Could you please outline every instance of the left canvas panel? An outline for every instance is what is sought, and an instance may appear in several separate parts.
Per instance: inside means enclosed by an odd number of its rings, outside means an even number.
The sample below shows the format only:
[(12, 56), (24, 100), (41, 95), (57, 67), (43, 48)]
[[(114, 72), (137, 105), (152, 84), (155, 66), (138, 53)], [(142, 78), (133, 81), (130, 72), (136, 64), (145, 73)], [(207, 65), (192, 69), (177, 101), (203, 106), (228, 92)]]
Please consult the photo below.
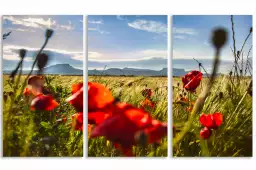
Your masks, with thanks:
[(13, 16), (3, 16), (2, 21), (3, 25), (2, 34), (3, 43), (2, 47), (3, 87), (3, 111), (2, 115), (3, 127), (3, 157), (83, 157), (83, 57), (83, 15), (54, 15), (52, 16), (18, 15)]

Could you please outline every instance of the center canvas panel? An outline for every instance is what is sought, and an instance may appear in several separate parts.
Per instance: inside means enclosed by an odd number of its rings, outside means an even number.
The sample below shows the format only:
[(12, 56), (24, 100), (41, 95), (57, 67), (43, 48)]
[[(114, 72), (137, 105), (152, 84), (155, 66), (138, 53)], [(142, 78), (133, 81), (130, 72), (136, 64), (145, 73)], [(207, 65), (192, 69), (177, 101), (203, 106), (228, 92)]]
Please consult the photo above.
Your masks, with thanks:
[(167, 157), (167, 123), (168, 119), (167, 106), (168, 83), (167, 74), (167, 16), (135, 15), (122, 16), (114, 15), (92, 15), (88, 17), (88, 99), (88, 157), (118, 157), (122, 156), (145, 157)]

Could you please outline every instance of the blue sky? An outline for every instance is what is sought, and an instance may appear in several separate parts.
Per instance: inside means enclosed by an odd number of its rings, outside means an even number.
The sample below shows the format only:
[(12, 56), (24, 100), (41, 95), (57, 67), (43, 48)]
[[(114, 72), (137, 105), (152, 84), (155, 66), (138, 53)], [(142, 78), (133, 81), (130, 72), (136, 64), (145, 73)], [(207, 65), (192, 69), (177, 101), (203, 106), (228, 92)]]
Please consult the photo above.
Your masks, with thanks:
[[(214, 53), (214, 50), (210, 42), (211, 32), (214, 28), (219, 27), (223, 27), (227, 29), (229, 33), (229, 37), (228, 42), (222, 51), (221, 56), (222, 63), (220, 67), (220, 72), (228, 72), (231, 67), (232, 63), (234, 59), (232, 55), (231, 46), (233, 47), (232, 34), (232, 27), (229, 15), (220, 16), (214, 15), (210, 16), (204, 15), (200, 16), (200, 15), (195, 16), (191, 15), (184, 16), (175, 15), (173, 18), (173, 68), (184, 68), (187, 70), (195, 69), (198, 68), (197, 62), (193, 61), (193, 58), (197, 59), (202, 62), (205, 68), (210, 72)], [(252, 16), (242, 16), (234, 15), (235, 33), (237, 50), (241, 48), (244, 41), (247, 36), (252, 25)], [(247, 42), (244, 51), (244, 56), (246, 56), (249, 50), (252, 45), (252, 35)], [(252, 51), (249, 56), (252, 57)]]
[(50, 40), (45, 49), (50, 55), (51, 59), (48, 63), (48, 66), (56, 64), (64, 64), (68, 63), (74, 67), (82, 69), (83, 67), (83, 15), (77, 16), (73, 15), (69, 16), (59, 15), (54, 16), (50, 16), (42, 15), (44, 16), (34, 15), (28, 16), (20, 15), (15, 16), (3, 16), (3, 33), (12, 32), (3, 42), (3, 70), (11, 70), (15, 68), (19, 60), (18, 51), (19, 49), (23, 48), (28, 50), (24, 65), (24, 69), (29, 69), (32, 64), (34, 55), (41, 47), (45, 39), (45, 30), (48, 28), (54, 29), (54, 33)]
[(89, 69), (103, 69), (106, 64), (108, 68), (122, 68), (126, 67), (137, 68), (143, 68), (157, 70), (167, 67), (167, 16), (144, 16), (132, 15), (128, 16), (106, 15), (100, 15), (94, 16), (90, 15), (88, 18), (88, 65)]

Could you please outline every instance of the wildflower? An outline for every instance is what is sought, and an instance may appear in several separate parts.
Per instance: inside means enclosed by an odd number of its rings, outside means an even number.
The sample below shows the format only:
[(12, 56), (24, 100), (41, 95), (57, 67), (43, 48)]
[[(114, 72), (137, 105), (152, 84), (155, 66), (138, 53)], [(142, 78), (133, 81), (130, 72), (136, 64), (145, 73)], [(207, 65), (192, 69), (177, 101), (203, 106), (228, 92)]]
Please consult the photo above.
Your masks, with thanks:
[(148, 144), (160, 139), (162, 137), (167, 135), (167, 128), (166, 124), (160, 122), (152, 119), (150, 115), (142, 109), (137, 108), (125, 103), (118, 103), (113, 111), (113, 115), (105, 120), (100, 124), (93, 129), (91, 133), (90, 137), (93, 138), (101, 136), (105, 136), (107, 140), (114, 142), (123, 153), (127, 156), (131, 156), (132, 152), (132, 146), (136, 144), (136, 137), (138, 133), (146, 135)]
[(83, 88), (83, 82), (79, 82), (81, 83), (73, 84), (72, 87), (72, 92), (71, 90), (72, 94), (74, 94), (82, 88)]
[(72, 116), (72, 127), (76, 130), (83, 131), (83, 114), (84, 113), (80, 112), (78, 113), (77, 113), (73, 115)]
[(88, 82), (88, 111), (90, 112), (94, 111), (98, 111), (98, 109), (102, 109), (106, 107), (108, 105), (112, 104), (114, 102), (114, 98), (109, 90), (102, 85), (98, 83), (90, 82)]
[(43, 93), (43, 88), (45, 87), (43, 87), (45, 82), (43, 77), (41, 76), (31, 76), (28, 80), (27, 92), (29, 89), (32, 95), (33, 94), (35, 96), (36, 96)]
[(209, 115), (203, 114), (200, 116), (200, 123), (204, 126), (210, 129), (216, 129), (221, 125), (223, 121), (223, 117), (222, 113), (218, 112), (217, 112), (213, 114), (207, 114)]
[(24, 96), (29, 96), (31, 94), (31, 90), (27, 87), (28, 88), (25, 88), (23, 92)]
[(142, 95), (147, 98), (150, 98), (152, 95), (153, 94), (151, 89), (145, 89), (141, 91)]
[(150, 125), (151, 121), (151, 119), (150, 115), (143, 110), (142, 109), (138, 109), (128, 104), (117, 104), (117, 107), (116, 112), (120, 112), (117, 114), (115, 114), (107, 119), (103, 122), (94, 128), (92, 132), (90, 137), (93, 138), (101, 136), (105, 136), (107, 140), (108, 140), (119, 143), (122, 147), (123, 148), (131, 148), (134, 143), (135, 145), (134, 137), (136, 132), (145, 128)]
[(103, 111), (93, 112), (88, 112), (88, 124), (93, 124), (97, 125), (100, 124), (105, 120), (112, 115), (112, 112), (111, 111), (109, 112), (108, 113), (106, 109), (103, 113)]
[(208, 139), (211, 135), (212, 132), (211, 129), (207, 128), (209, 127), (203, 127), (205, 128), (201, 129), (200, 133), (200, 137), (203, 139)]
[(148, 137), (148, 143), (152, 144), (151, 143), (159, 141), (160, 139), (167, 135), (167, 124), (165, 123), (163, 123), (157, 120), (152, 120), (152, 127), (150, 128), (145, 129), (145, 133)]
[(58, 106), (59, 105), (54, 99), (52, 96), (53, 95), (46, 95), (40, 94), (42, 95), (39, 95), (32, 100), (31, 105), (31, 110), (43, 110), (48, 111), (52, 110)]
[[(72, 96), (71, 96), (65, 100), (68, 102), (79, 112), (83, 112), (83, 84), (81, 83), (77, 84), (76, 84), (72, 86)], [(78, 88), (76, 87), (80, 87), (80, 89)]]
[(154, 109), (155, 107), (155, 103), (150, 100), (151, 99), (145, 98), (140, 104), (141, 108), (145, 108), (150, 107), (148, 108)]
[(183, 77), (182, 76), (183, 87), (187, 90), (191, 92), (195, 92), (196, 88), (199, 86), (202, 79), (203, 74), (199, 71), (193, 70), (195, 71), (192, 71), (187, 74)]

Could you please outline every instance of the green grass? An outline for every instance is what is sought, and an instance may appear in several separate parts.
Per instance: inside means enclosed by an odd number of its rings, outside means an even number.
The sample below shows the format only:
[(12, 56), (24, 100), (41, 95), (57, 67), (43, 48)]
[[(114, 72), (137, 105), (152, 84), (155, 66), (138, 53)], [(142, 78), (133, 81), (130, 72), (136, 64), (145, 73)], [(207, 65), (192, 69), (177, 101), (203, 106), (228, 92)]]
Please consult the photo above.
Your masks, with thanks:
[[(8, 92), (13, 92), (14, 90), (12, 83), (8, 82), (8, 76), (4, 75), (3, 79), (4, 95), (7, 96), (7, 100), (3, 102), (3, 135), (4, 139), (3, 144), (3, 156), (10, 156), (21, 157), (25, 156), (32, 157), (36, 157), (43, 156), (48, 157), (71, 156), (83, 156), (83, 132), (71, 130), (71, 115), (76, 112), (72, 106), (64, 100), (70, 96), (71, 96), (71, 88), (72, 84), (83, 81), (83, 76), (46, 76), (49, 81), (44, 85), (51, 90), (55, 99), (60, 105), (52, 111), (30, 111), (30, 102), (23, 96), (18, 100), (11, 102), (12, 97), (8, 95)], [(21, 84), (26, 77), (22, 75), (16, 95), (21, 92)], [(67, 117), (67, 123), (56, 121), (63, 117)]]
[[(168, 82), (166, 77), (112, 77), (108, 76), (104, 77), (104, 76), (99, 77), (95, 76), (89, 76), (89, 81), (93, 82), (97, 82), (102, 84), (108, 88), (109, 88), (115, 98), (119, 98), (120, 102), (125, 102), (133, 105), (139, 107), (141, 102), (144, 98), (141, 93), (142, 90), (146, 88), (150, 88), (154, 91), (152, 99), (156, 104), (156, 108), (147, 110), (154, 118), (166, 122), (168, 121), (168, 115), (167, 111), (168, 105), (167, 101), (168, 95), (167, 82)], [(114, 148), (112, 143), (108, 141), (103, 137), (99, 138), (93, 139), (88, 139), (88, 156), (93, 157), (102, 157), (123, 156), (120, 152)], [(141, 147), (137, 146), (133, 146), (133, 153), (137, 156), (148, 156), (167, 157), (167, 136), (161, 140), (160, 145), (155, 149), (154, 145), (149, 145), (144, 151)]]
[[(202, 127), (199, 121), (199, 115), (197, 115), (193, 121), (192, 126), (181, 141), (173, 148), (173, 156), (176, 157), (203, 156), (208, 156), (227, 157), (231, 156), (236, 157), (252, 157), (252, 97), (247, 93), (247, 89), (251, 80), (250, 78), (241, 77), (239, 83), (236, 79), (232, 84), (229, 76), (219, 76), (215, 81), (209, 95), (206, 100), (201, 113), (208, 113), (221, 112), (224, 116), (223, 124), (214, 132), (208, 140), (201, 140), (199, 134)], [(190, 101), (195, 101), (201, 91), (205, 86), (207, 78), (203, 78), (202, 86), (199, 86), (196, 93), (192, 94), (183, 90), (181, 78), (173, 78), (173, 104), (172, 108), (173, 112), (173, 123), (176, 128), (175, 133), (178, 134), (184, 127), (190, 115), (190, 111), (185, 111), (187, 106), (176, 103), (180, 95), (184, 96), (184, 92), (186, 93), (185, 97), (189, 97)], [(223, 96), (219, 94), (223, 92)]]

